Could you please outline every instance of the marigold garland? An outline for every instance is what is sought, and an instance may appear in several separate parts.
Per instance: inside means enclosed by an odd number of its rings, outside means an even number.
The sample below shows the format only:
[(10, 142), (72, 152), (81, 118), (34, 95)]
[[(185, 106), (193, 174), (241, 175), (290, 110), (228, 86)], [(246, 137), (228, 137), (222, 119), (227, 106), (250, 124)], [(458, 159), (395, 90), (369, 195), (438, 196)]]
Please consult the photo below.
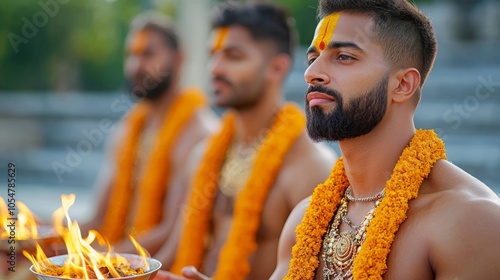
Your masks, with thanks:
[[(387, 258), (396, 233), (400, 225), (406, 218), (409, 200), (414, 199), (418, 196), (418, 190), (423, 181), (429, 174), (434, 163), (441, 159), (446, 159), (444, 144), (432, 130), (417, 130), (416, 134), (402, 153), (393, 170), (392, 176), (386, 183), (385, 187), (386, 193), (375, 212), (374, 217), (367, 228), (365, 241), (361, 244), (361, 249), (354, 261), (353, 270), (354, 279), (358, 280), (365, 279), (382, 279), (382, 275), (387, 271)], [(314, 192), (301, 224), (296, 228), (297, 242), (292, 250), (292, 258), (286, 279), (314, 279), (319, 263), (318, 255), (321, 249), (322, 239), (346, 189), (349, 183), (344, 170), (343, 159), (339, 158), (333, 169), (329, 178), (322, 184), (318, 185)]]
[[(108, 207), (100, 231), (112, 244), (118, 242), (129, 233), (140, 235), (160, 222), (163, 213), (157, 209), (162, 209), (163, 199), (168, 187), (171, 154), (178, 138), (187, 123), (193, 116), (194, 112), (207, 103), (203, 93), (195, 88), (189, 88), (174, 99), (168, 109), (158, 133), (155, 137), (151, 150), (147, 158), (145, 172), (141, 175), (135, 188), (132, 183), (135, 173), (135, 163), (137, 159), (137, 150), (141, 133), (143, 129), (149, 108), (147, 104), (138, 103), (127, 116), (126, 121), (128, 130), (122, 145), (117, 154), (116, 161), (116, 170)], [(137, 210), (134, 217), (130, 217), (130, 207), (133, 198), (138, 200)], [(126, 229), (132, 232), (125, 233)], [(125, 228), (130, 223), (130, 228)]]
[[(258, 150), (254, 165), (248, 180), (236, 199), (234, 207), (234, 215), (228, 237), (219, 254), (218, 265), (213, 279), (244, 279), (250, 272), (249, 256), (257, 249), (256, 235), (260, 225), (261, 213), (269, 191), (272, 186), (283, 163), (284, 158), (295, 141), (305, 128), (305, 116), (296, 105), (286, 104), (279, 112), (274, 123), (268, 132), (261, 146)], [(193, 190), (189, 201), (188, 210), (176, 259), (171, 271), (178, 274), (184, 266), (193, 265), (200, 269), (205, 251), (205, 237), (209, 230), (213, 203), (217, 192), (219, 173), (223, 163), (225, 154), (231, 144), (234, 133), (234, 115), (230, 113), (224, 117), (222, 131), (212, 138), (194, 181)]]

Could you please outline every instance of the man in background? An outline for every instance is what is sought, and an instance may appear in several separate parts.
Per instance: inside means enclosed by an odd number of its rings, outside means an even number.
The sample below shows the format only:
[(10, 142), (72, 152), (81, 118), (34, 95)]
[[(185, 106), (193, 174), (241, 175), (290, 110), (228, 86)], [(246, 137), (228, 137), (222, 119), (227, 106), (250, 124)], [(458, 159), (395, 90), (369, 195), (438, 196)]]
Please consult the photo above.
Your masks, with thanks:
[(126, 53), (124, 71), (132, 92), (139, 100), (126, 116), (110, 143), (108, 151), (108, 161), (98, 181), (99, 193), (96, 198), (98, 202), (93, 220), (83, 226), (83, 234), (90, 229), (96, 229), (113, 244), (117, 252), (136, 252), (134, 248), (127, 235), (133, 235), (153, 256), (168, 238), (174, 229), (173, 225), (187, 191), (189, 176), (183, 176), (188, 156), (195, 146), (211, 132), (217, 123), (215, 115), (209, 110), (203, 93), (195, 88), (181, 89), (179, 83), (183, 56), (178, 34), (170, 19), (160, 14), (148, 12), (140, 15), (132, 21), (126, 44)]
[[(280, 8), (269, 4), (225, 4), (217, 11), (212, 23), (213, 30), (210, 65), (216, 105), (230, 109), (223, 118), (221, 130), (213, 135), (199, 154), (195, 154), (197, 170), (183, 220), (182, 234), (179, 242), (173, 238), (163, 247), (171, 252), (178, 244), (177, 254), (167, 254), (159, 258), (167, 270), (174, 261), (171, 271), (188, 278), (201, 279), (207, 278), (193, 268), (217, 279), (268, 279), (275, 267), (279, 235), (287, 217), (296, 204), (311, 193), (314, 187), (328, 176), (330, 169), (328, 165), (333, 163), (336, 155), (323, 146), (314, 143), (306, 136), (304, 112), (294, 104), (285, 102), (282, 87), (291, 66), (295, 43), (295, 33), (287, 12)], [(157, 279), (184, 279), (163, 271), (158, 274)]]

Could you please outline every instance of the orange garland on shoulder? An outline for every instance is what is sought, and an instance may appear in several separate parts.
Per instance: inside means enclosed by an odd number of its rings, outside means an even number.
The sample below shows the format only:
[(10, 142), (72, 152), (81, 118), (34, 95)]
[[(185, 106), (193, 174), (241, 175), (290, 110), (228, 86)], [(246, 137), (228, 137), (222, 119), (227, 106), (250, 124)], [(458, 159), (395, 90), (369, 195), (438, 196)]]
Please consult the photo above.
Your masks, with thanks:
[[(382, 279), (382, 275), (387, 271), (387, 258), (393, 241), (401, 223), (406, 219), (409, 200), (414, 199), (418, 196), (418, 190), (424, 179), (428, 177), (433, 165), (440, 159), (446, 159), (444, 144), (432, 130), (417, 130), (416, 134), (402, 153), (394, 169), (391, 177), (385, 184), (385, 196), (381, 201), (375, 212), (374, 216), (366, 230), (366, 238), (353, 264), (353, 274), (355, 280), (368, 279)], [(322, 184), (318, 185), (314, 192), (301, 224), (296, 228), (297, 242), (292, 250), (292, 258), (286, 279), (314, 279), (316, 270), (319, 265), (318, 257), (322, 243), (322, 239), (346, 189), (349, 183), (345, 173), (342, 157), (338, 159), (329, 178)]]
[[(116, 170), (114, 180), (109, 199), (109, 205), (104, 217), (100, 231), (112, 244), (118, 242), (126, 236), (126, 226), (128, 222), (132, 223), (130, 228), (133, 234), (140, 235), (153, 227), (161, 221), (162, 211), (163, 198), (168, 189), (167, 183), (170, 178), (170, 159), (177, 140), (188, 122), (199, 108), (207, 104), (204, 94), (196, 88), (188, 88), (173, 100), (167, 111), (161, 126), (156, 136), (146, 162), (145, 174), (141, 174), (136, 187), (132, 184), (135, 173), (135, 163), (137, 159), (137, 150), (140, 138), (149, 108), (147, 104), (139, 103), (134, 107), (125, 120), (128, 131), (121, 147), (118, 151), (116, 159)], [(129, 217), (130, 206), (133, 198), (138, 201), (136, 217)]]
[[(261, 213), (269, 191), (272, 187), (290, 147), (305, 129), (305, 116), (296, 105), (286, 104), (279, 112), (274, 123), (268, 132), (257, 154), (250, 176), (242, 190), (238, 195), (235, 202), (233, 219), (227, 239), (220, 252), (214, 279), (244, 279), (250, 272), (249, 256), (257, 249), (256, 235), (260, 225)], [(209, 229), (213, 204), (217, 191), (219, 175), (225, 156), (234, 136), (235, 130), (235, 117), (231, 112), (224, 117), (222, 131), (212, 138), (194, 180), (192, 193), (189, 200), (188, 209), (176, 259), (171, 271), (178, 274), (184, 266), (193, 265), (200, 269), (205, 251), (205, 239)]]

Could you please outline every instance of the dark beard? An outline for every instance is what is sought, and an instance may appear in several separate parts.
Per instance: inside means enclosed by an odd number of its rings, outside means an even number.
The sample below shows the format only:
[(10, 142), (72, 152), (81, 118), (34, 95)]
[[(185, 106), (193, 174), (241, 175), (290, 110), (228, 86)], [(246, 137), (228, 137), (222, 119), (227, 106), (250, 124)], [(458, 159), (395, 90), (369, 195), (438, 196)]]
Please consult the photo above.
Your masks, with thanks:
[(385, 114), (387, 107), (387, 90), (388, 76), (385, 76), (377, 86), (367, 93), (363, 95), (351, 100), (348, 104), (344, 104), (341, 94), (334, 90), (325, 87), (321, 85), (309, 86), (307, 93), (315, 91), (327, 94), (335, 98), (336, 106), (331, 113), (325, 114), (320, 106), (315, 106), (310, 108), (306, 97), (306, 105), (307, 127), (309, 136), (315, 141), (341, 141), (346, 139), (350, 139), (364, 135), (373, 130), (380, 122)]
[[(247, 83), (241, 83), (237, 85), (230, 81), (228, 78), (221, 75), (213, 76), (213, 81), (217, 81), (225, 83), (231, 90), (230, 97), (226, 98), (223, 102), (217, 104), (217, 106), (224, 108), (231, 108), (235, 109), (239, 111), (243, 111), (254, 108), (262, 99), (265, 88), (267, 85), (262, 76), (255, 76), (251, 84)], [(215, 95), (219, 94), (216, 90)], [(258, 73), (264, 73), (262, 71)]]
[(171, 68), (168, 75), (163, 77), (156, 79), (149, 77), (150, 80), (154, 80), (153, 84), (148, 87), (146, 85), (142, 85), (133, 87), (133, 86), (129, 81), (129, 90), (137, 99), (142, 100), (156, 101), (161, 98), (166, 91), (171, 87), (172, 83), (173, 70)]

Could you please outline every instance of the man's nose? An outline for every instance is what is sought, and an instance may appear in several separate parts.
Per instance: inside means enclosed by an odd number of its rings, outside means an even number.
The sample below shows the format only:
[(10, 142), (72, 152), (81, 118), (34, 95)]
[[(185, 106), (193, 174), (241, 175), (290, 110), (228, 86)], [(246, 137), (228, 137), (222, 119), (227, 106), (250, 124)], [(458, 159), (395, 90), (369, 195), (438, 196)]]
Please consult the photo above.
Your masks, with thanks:
[(209, 64), (209, 69), (212, 76), (212, 77), (221, 75), (222, 74), (223, 74), (224, 65), (223, 60), (220, 54), (216, 53), (213, 53), (211, 57), (208, 66)]
[(307, 84), (313, 85), (322, 84), (320, 85), (328, 84), (330, 80), (329, 76), (325, 69), (324, 64), (324, 62), (318, 57), (317, 59), (312, 62), (306, 70), (304, 74), (304, 77)]

